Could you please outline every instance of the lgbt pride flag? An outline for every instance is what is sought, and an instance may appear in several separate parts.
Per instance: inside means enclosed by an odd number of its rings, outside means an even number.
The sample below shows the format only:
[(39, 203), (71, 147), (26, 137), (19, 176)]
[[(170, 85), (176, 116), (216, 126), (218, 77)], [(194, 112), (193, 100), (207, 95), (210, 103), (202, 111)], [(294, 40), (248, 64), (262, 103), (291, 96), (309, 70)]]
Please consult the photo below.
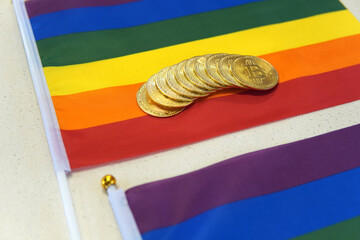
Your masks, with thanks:
[(130, 189), (126, 193), (129, 204), (144, 240), (180, 240), (187, 239), (198, 240), (233, 239), (290, 239), (305, 240), (322, 239), (351, 240), (360, 238), (360, 129), (360, 125), (357, 125), (315, 137), (239, 156), (187, 174), (138, 186)]
[[(126, 159), (203, 140), (246, 128), (326, 108), (360, 99), (360, 53), (360, 23), (336, 0), (221, 0), (172, 0), (140, 0), (64, 1), (28, 0), (26, 6), (42, 63), (44, 72), (61, 131), (62, 138), (71, 168), (76, 169)], [(221, 92), (193, 105), (177, 116), (166, 119), (159, 119), (145, 115), (136, 104), (136, 93), (142, 83), (159, 70), (193, 56), (221, 52), (261, 56), (268, 61), (278, 70), (281, 84), (273, 91), (239, 93), (233, 90)]]

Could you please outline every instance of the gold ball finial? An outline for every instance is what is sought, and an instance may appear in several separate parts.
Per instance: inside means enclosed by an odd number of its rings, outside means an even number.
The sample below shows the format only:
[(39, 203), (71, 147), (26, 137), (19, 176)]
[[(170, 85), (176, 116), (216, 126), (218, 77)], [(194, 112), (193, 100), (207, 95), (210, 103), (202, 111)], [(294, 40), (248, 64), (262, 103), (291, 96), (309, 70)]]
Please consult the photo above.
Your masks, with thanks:
[(107, 190), (111, 185), (115, 185), (116, 184), (116, 180), (114, 176), (110, 175), (106, 175), (102, 178), (101, 183), (102, 185), (105, 190)]

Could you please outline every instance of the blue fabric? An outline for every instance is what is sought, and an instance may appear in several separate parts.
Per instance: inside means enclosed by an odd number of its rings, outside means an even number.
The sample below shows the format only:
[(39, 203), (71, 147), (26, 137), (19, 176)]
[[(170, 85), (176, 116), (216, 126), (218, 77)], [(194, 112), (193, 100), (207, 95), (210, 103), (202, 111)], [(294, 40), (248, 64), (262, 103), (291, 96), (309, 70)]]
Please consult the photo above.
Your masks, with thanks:
[(125, 4), (102, 7), (91, 7), (70, 9), (41, 15), (31, 18), (31, 22), (36, 40), (72, 33), (110, 29), (123, 28), (135, 26), (195, 14), (235, 6), (261, 0), (172, 0), (143, 0)]
[(263, 239), (286, 239), (304, 234), (360, 215), (360, 168), (351, 170), (290, 189), (275, 193), (224, 205), (208, 211), (175, 226), (154, 230), (142, 235), (144, 240), (182, 240), (186, 239), (197, 240), (228, 239), (254, 239), (258, 240)]

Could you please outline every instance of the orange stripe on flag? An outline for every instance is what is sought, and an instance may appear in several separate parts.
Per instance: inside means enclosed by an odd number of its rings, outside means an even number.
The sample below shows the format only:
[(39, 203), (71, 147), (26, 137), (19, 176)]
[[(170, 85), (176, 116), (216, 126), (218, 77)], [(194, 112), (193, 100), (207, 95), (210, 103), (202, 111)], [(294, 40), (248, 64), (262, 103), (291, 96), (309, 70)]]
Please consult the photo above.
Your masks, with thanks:
[[(61, 129), (66, 130), (80, 129), (121, 121), (140, 117), (145, 115), (138, 107), (136, 101), (136, 93), (142, 83), (138, 84), (114, 87), (69, 95), (52, 97)], [(307, 46), (278, 52), (261, 56), (272, 64), (278, 71), (281, 83), (295, 78), (322, 73), (354, 65), (360, 63), (360, 54), (354, 54), (353, 49), (360, 49), (360, 35), (356, 35)], [(216, 97), (231, 94), (232, 89), (225, 92), (219, 92), (211, 97)], [(327, 56), (339, 56), (339, 58), (334, 57), (330, 58)]]

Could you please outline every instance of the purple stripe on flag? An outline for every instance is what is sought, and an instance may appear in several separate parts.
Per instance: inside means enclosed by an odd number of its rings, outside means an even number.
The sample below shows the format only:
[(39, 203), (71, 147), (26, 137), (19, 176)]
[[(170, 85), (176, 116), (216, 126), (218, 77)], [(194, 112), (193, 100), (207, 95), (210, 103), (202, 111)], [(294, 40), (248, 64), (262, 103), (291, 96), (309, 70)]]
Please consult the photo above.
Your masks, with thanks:
[(199, 170), (184, 175), (146, 184), (130, 189), (126, 192), (130, 206), (132, 210), (141, 233), (164, 227), (172, 226), (197, 215), (203, 212), (221, 205), (240, 200), (263, 195), (283, 190), (316, 180), (360, 166), (360, 125), (347, 128), (311, 138), (239, 156)]
[(83, 0), (29, 0), (25, 2), (27, 11), (30, 18), (36, 16), (53, 12), (76, 8), (87, 7), (96, 7), (116, 5), (137, 1), (140, 1), (138, 0)]

